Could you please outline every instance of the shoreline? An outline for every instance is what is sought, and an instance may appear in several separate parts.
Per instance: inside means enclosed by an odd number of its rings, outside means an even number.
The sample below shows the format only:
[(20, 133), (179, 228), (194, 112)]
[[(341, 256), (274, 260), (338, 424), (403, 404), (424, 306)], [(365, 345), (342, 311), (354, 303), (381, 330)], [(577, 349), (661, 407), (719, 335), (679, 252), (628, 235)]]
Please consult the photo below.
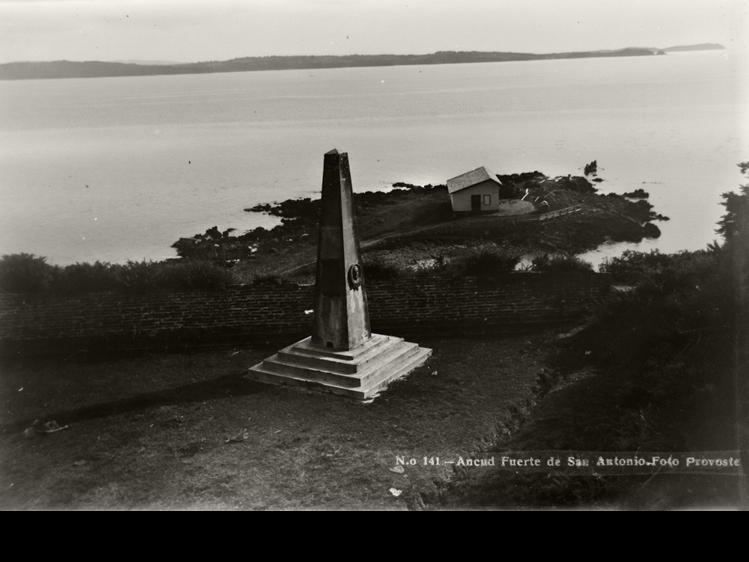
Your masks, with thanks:
[[(661, 233), (655, 222), (669, 219), (654, 211), (645, 191), (639, 190), (636, 197), (598, 192), (603, 180), (590, 170), (588, 176), (560, 176), (551, 178), (538, 171), (497, 176), (502, 182), (501, 200), (511, 203), (525, 197), (525, 206), (509, 204), (499, 213), (469, 214), (453, 213), (446, 185), (417, 185), (396, 181), (391, 191), (370, 191), (354, 193), (355, 213), (364, 266), (370, 278), (403, 278), (423, 272), (461, 274), (470, 263), (480, 275), (544, 269), (552, 261), (555, 267), (596, 270), (584, 256), (608, 245), (634, 243), (657, 239)], [(5, 254), (2, 262), (10, 277), (3, 282), (3, 290), (10, 291), (74, 294), (111, 290), (148, 293), (185, 288), (221, 289), (230, 285), (288, 281), (305, 284), (313, 283), (317, 250), (319, 199), (301, 198), (256, 205), (244, 211), (276, 217), (281, 223), (270, 229), (262, 227), (239, 233), (231, 228), (221, 230), (215, 226), (189, 237), (182, 237), (172, 244), (178, 255), (161, 260), (130, 261), (126, 263), (80, 262), (63, 266), (47, 263), (45, 257), (24, 253)], [(594, 265), (605, 266), (604, 259)]]
[[(595, 175), (549, 177), (538, 171), (498, 176), (510, 192), (509, 200), (516, 199), (527, 189), (531, 199), (544, 200), (546, 213), (538, 208), (530, 215), (505, 217), (481, 215), (458, 216), (453, 214), (444, 184), (420, 186), (402, 182), (395, 182), (391, 191), (361, 192), (354, 195), (358, 229), (363, 253), (374, 260), (404, 270), (436, 256), (450, 260), (474, 251), (486, 250), (525, 255), (534, 254), (577, 255), (593, 251), (610, 242), (639, 242), (660, 237), (660, 231), (654, 222), (669, 219), (653, 211), (653, 206), (644, 198), (633, 200), (623, 195), (599, 193), (603, 180)], [(229, 266), (246, 283), (258, 277), (308, 275), (315, 258), (318, 200), (301, 198), (257, 205), (244, 210), (251, 212), (261, 212), (281, 219), (281, 224), (269, 230), (261, 227), (239, 234), (214, 227), (201, 234), (181, 238), (173, 244), (180, 258), (209, 260)], [(574, 209), (574, 213), (545, 220), (563, 209)]]

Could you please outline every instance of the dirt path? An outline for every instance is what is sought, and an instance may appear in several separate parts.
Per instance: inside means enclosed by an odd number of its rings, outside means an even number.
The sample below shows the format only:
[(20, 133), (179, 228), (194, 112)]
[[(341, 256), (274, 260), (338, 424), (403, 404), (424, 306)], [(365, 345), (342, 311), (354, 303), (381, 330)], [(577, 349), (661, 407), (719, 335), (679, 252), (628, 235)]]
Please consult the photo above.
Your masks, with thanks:
[[(243, 349), (188, 355), (164, 354), (95, 362), (46, 362), (3, 366), (0, 384), (0, 508), (98, 508), (335, 509), (346, 508), (403, 509), (413, 505), (418, 493), (429, 495), (436, 481), (451, 476), (445, 468), (410, 468), (403, 474), (392, 473), (396, 455), (415, 456), (468, 453), (493, 435), (497, 418), (504, 416), (510, 404), (526, 398), (543, 364), (543, 348), (555, 332), (515, 338), (419, 340), (436, 351), (429, 369), (422, 369), (396, 385), (368, 407), (323, 395), (310, 395), (244, 381), (241, 377), (246, 368), (272, 351)], [(24, 438), (23, 427), (35, 419), (54, 420), (71, 428), (52, 435)], [(397, 498), (389, 489), (402, 492)]]

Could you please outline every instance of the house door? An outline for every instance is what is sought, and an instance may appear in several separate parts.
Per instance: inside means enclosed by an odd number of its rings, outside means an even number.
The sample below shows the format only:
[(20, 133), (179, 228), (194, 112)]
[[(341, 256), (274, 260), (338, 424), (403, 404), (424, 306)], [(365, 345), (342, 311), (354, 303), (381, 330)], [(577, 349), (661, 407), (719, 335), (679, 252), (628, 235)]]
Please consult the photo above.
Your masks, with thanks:
[(471, 212), (476, 213), (480, 212), (481, 210), (481, 195), (471, 195)]

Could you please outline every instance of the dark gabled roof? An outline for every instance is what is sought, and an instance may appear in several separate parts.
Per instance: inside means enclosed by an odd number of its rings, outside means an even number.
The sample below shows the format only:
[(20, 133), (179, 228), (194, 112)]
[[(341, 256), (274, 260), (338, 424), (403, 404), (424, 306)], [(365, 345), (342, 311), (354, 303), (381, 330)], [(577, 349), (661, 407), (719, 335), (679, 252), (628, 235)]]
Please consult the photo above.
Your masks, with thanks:
[(501, 186), (502, 185), (495, 174), (485, 167), (483, 166), (447, 180), (448, 193), (451, 194), (483, 182), (489, 180), (494, 182)]

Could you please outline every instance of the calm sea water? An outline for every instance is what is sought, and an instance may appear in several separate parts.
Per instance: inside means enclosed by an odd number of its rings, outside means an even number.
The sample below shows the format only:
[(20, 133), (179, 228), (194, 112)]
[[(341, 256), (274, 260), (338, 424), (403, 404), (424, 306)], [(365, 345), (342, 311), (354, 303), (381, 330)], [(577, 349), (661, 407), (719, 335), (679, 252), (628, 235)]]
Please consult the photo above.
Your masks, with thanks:
[[(435, 183), (484, 164), (503, 174), (538, 169), (549, 174), (579, 173), (585, 162), (598, 159), (603, 191), (624, 192), (641, 186), (650, 192), (657, 210), (671, 217), (659, 240), (641, 245), (669, 251), (700, 248), (714, 238), (714, 224), (720, 215), (719, 194), (736, 187), (742, 181), (735, 163), (749, 159), (749, 114), (746, 74), (729, 52), (704, 52), (652, 57), (263, 72), (196, 75), (0, 82), (0, 253), (33, 252), (59, 264), (97, 260), (157, 259), (172, 256), (171, 242), (211, 227), (244, 229), (274, 223), (270, 218), (242, 211), (253, 204), (319, 193), (323, 153), (333, 147), (349, 152), (355, 190), (385, 188), (394, 182)], [(602, 252), (621, 251), (620, 244)]]

